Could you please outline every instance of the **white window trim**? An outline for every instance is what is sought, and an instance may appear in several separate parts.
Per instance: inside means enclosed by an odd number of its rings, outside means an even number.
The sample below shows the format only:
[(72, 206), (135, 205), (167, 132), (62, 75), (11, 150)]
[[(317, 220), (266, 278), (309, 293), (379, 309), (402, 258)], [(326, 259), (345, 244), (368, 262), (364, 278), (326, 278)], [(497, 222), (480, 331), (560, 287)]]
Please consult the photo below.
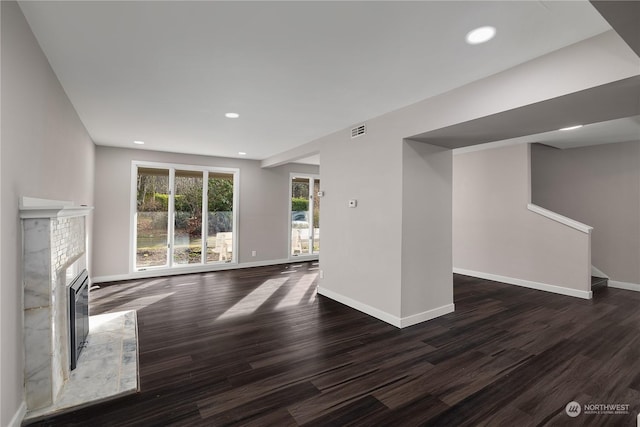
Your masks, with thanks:
[[(240, 168), (235, 168), (193, 165), (133, 160), (131, 168), (130, 211), (129, 220), (130, 224), (129, 243), (129, 273), (134, 274), (146, 271), (165, 272), (193, 272), (210, 270), (214, 270), (221, 265), (229, 266), (230, 265), (237, 266), (239, 262), (239, 237), (240, 231), (239, 208)], [(139, 167), (169, 170), (169, 187), (173, 193), (176, 170), (198, 171), (203, 172), (203, 224), (207, 224), (208, 218), (205, 214), (207, 208), (205, 202), (208, 190), (208, 173), (228, 173), (233, 175), (233, 247), (232, 258), (230, 262), (220, 262), (206, 263), (206, 250), (201, 253), (201, 264), (172, 265), (174, 244), (173, 243), (173, 232), (174, 226), (172, 221), (174, 209), (173, 196), (169, 200), (168, 213), (169, 217), (168, 232), (170, 246), (167, 252), (167, 265), (154, 267), (136, 268), (136, 252), (137, 230), (136, 224), (137, 202), (137, 176)], [(207, 227), (203, 227), (203, 241), (206, 247), (205, 235)]]

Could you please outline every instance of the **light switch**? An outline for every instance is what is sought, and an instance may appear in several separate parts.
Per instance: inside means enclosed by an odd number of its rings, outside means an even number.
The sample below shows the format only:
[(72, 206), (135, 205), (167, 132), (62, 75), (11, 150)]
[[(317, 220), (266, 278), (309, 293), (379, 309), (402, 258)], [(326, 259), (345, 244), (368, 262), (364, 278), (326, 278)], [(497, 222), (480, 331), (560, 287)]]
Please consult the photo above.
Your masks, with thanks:
[(349, 200), (348, 202), (348, 206), (349, 208), (353, 208), (357, 207), (357, 200)]

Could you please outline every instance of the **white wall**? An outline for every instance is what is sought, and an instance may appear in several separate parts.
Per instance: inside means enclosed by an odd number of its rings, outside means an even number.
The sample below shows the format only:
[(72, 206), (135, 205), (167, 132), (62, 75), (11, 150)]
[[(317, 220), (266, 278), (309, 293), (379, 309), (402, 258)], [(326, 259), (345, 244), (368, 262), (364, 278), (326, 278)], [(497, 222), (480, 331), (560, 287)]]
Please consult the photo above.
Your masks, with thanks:
[[(384, 129), (370, 122), (367, 135), (351, 140), (349, 132), (345, 131), (327, 140), (322, 146), (321, 157), (323, 175), (322, 187), (325, 193), (322, 203), (323, 220), (321, 262), (324, 278), (320, 280), (319, 292), (345, 302), (353, 299), (361, 304), (360, 309), (392, 323), (401, 317), (401, 287), (400, 276), (402, 229), (402, 139), (383, 134)], [(348, 208), (347, 202), (354, 198), (358, 203), (357, 208)]]
[(530, 154), (529, 145), (521, 144), (513, 146), (476, 151), (454, 155), (453, 170), (453, 264), (455, 269), (481, 277), (500, 276), (496, 279), (514, 283), (508, 279), (516, 279), (534, 287), (586, 298), (590, 298), (590, 235), (544, 217), (527, 209), (530, 191)]
[(534, 203), (593, 226), (592, 241), (592, 264), (608, 275), (611, 280), (640, 284), (640, 199), (640, 141), (623, 143), (607, 144), (562, 150), (540, 145), (532, 146), (532, 199)]
[(94, 145), (48, 63), (16, 3), (12, 1), (3, 1), (1, 19), (2, 66), (1, 77), (2, 96), (1, 101), (2, 124), (1, 135), (1, 186), (2, 198), (1, 215), (2, 227), (1, 252), (1, 321), (0, 340), (3, 344), (0, 356), (1, 394), (2, 398), (0, 425), (8, 425), (23, 401), (23, 363), (21, 226), (18, 214), (18, 198), (23, 195), (43, 198), (74, 201), (79, 204), (93, 205)]
[[(95, 242), (93, 256), (93, 274), (97, 280), (123, 278), (129, 274), (130, 262), (132, 251), (130, 237), (131, 170), (133, 160), (192, 165), (228, 167), (239, 168), (240, 197), (238, 209), (239, 263), (280, 261), (288, 259), (288, 240), (289, 172), (318, 174), (318, 166), (293, 164), (270, 169), (261, 169), (259, 161), (178, 154), (162, 152), (98, 146), (96, 150), (95, 225)], [(250, 255), (253, 249), (257, 254), (255, 258)]]
[[(323, 236), (320, 263), (323, 273), (318, 292), (399, 327), (409, 326), (453, 311), (451, 240), (451, 182), (452, 160), (450, 150), (392, 136), (383, 120), (368, 123), (368, 135), (351, 140), (348, 132), (322, 146), (321, 156), (323, 175)], [(357, 199), (357, 208), (348, 208), (348, 200)]]
[(407, 140), (403, 143), (402, 234), (402, 260), (401, 268), (402, 290), (402, 319), (423, 314), (430, 318), (436, 317), (425, 314), (434, 310), (453, 311), (452, 250), (452, 151), (420, 142)]

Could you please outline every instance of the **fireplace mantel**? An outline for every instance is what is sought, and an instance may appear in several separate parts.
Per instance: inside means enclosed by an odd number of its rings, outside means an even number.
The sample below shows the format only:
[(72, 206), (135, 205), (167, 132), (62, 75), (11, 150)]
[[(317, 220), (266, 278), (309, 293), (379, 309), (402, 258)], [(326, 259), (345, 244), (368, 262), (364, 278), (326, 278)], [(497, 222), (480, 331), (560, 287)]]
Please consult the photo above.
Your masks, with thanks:
[(69, 201), (64, 201), (36, 198), (23, 196), (20, 200), (20, 216), (22, 219), (45, 218), (55, 218), (70, 217), (87, 216), (93, 209), (93, 207), (82, 205), (79, 206)]

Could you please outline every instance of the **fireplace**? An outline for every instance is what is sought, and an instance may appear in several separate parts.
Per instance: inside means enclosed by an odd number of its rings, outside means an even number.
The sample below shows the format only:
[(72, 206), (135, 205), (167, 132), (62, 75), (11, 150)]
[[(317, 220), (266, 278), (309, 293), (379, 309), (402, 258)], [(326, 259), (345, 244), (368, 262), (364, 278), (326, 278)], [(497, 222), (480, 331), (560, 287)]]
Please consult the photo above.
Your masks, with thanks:
[(88, 305), (89, 295), (89, 282), (87, 270), (85, 268), (73, 281), (69, 287), (69, 326), (70, 348), (70, 369), (75, 370), (78, 359), (82, 350), (86, 344), (86, 340), (89, 330), (89, 309)]
[[(24, 360), (25, 393), (27, 408), (30, 411), (50, 406), (56, 402), (63, 385), (69, 378), (72, 354), (78, 355), (77, 351), (70, 351), (70, 332), (76, 328), (76, 322), (70, 323), (69, 287), (87, 267), (87, 241), (85, 222), (91, 208), (66, 202), (22, 197), (20, 205), (23, 233), (23, 284), (24, 306)], [(86, 303), (88, 288), (82, 289), (83, 280), (78, 283), (78, 303)], [(79, 305), (75, 312), (80, 320), (89, 313)], [(84, 332), (76, 332), (76, 344), (81, 344), (85, 337)], [(82, 329), (84, 320), (77, 325)]]

